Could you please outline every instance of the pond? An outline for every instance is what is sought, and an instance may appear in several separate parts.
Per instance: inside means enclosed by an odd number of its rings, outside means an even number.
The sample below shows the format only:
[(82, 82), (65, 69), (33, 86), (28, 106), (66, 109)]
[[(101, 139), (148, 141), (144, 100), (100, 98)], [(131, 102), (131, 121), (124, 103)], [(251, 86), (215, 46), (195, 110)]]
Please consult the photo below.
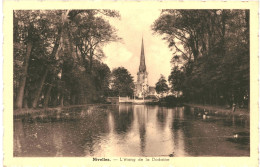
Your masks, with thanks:
[(183, 107), (165, 107), (142, 105), (121, 104), (119, 105), (104, 105), (100, 107), (87, 107), (58, 110), (54, 112), (46, 112), (19, 117), (14, 118), (14, 156), (19, 157), (118, 157), (138, 157), (142, 156), (153, 157), (158, 157), (162, 156), (171, 157), (217, 156), (250, 156), (249, 120), (238, 116), (228, 115), (218, 115), (213, 112), (206, 112), (195, 108)]

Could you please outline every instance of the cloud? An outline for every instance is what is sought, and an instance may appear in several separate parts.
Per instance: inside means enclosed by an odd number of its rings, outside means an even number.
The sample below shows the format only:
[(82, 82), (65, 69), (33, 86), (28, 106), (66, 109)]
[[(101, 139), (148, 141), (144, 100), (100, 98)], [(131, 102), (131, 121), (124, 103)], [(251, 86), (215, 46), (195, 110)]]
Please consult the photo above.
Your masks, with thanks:
[(167, 46), (164, 42), (159, 39), (157, 39), (155, 38), (151, 45), (147, 48), (146, 56), (147, 58), (147, 67), (149, 74), (149, 84), (153, 87), (160, 77), (160, 74), (164, 75), (166, 78), (167, 79), (170, 73), (171, 69), (171, 64), (170, 62), (172, 55)]
[(132, 55), (133, 54), (129, 51), (127, 49), (123, 44), (119, 43), (112, 43), (103, 48), (104, 52), (106, 56), (105, 60), (105, 64), (106, 62), (110, 68), (114, 68), (123, 64), (127, 62), (131, 59)]

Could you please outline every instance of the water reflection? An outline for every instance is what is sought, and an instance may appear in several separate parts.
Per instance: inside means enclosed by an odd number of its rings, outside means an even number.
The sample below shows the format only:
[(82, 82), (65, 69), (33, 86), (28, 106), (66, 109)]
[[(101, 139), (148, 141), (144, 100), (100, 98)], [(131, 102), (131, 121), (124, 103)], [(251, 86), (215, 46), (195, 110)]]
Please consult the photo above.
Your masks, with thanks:
[(120, 105), (116, 107), (118, 107), (119, 108), (115, 110), (118, 112), (113, 112), (112, 114), (114, 118), (115, 127), (114, 127), (117, 133), (120, 134), (127, 133), (130, 128), (133, 121), (133, 112), (132, 105)]
[(238, 116), (222, 116), (210, 111), (202, 111), (197, 109), (184, 107), (177, 107), (171, 108), (155, 106), (135, 105), (108, 105), (98, 109), (94, 107), (82, 108), (76, 108), (68, 110), (41, 113), (14, 119), (14, 156), (31, 156), (35, 157), (54, 156), (108, 156), (199, 156), (249, 156), (249, 120)]
[(148, 117), (148, 110), (146, 106), (142, 105), (137, 105), (135, 106), (134, 107), (134, 111), (136, 114), (138, 122), (139, 131), (140, 145), (142, 156), (144, 156), (146, 144), (146, 125)]
[(161, 107), (157, 109), (159, 110), (158, 111), (156, 115), (157, 115), (157, 119), (161, 128), (162, 128), (162, 131), (164, 129), (167, 123), (168, 109), (165, 107)]

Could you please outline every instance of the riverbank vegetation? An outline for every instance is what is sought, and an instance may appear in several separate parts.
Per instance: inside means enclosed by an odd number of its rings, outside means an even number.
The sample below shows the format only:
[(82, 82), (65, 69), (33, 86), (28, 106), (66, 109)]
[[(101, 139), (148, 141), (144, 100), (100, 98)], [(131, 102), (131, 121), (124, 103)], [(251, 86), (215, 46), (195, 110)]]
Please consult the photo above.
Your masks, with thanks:
[(120, 16), (118, 12), (111, 10), (15, 10), (13, 13), (13, 64), (14, 68), (13, 87), (14, 108), (19, 109), (24, 108), (51, 107), (67, 105), (77, 105), (101, 101), (102, 98), (109, 93), (109, 83), (111, 71), (107, 65), (102, 62), (102, 58), (106, 56), (101, 48), (108, 43), (121, 40), (116, 33), (116, 29), (110, 25), (106, 18), (119, 18)]
[(167, 95), (169, 96), (162, 97), (159, 99), (158, 104), (162, 106), (175, 107), (179, 106), (183, 106), (183, 105), (185, 101), (183, 100), (185, 100), (183, 96), (176, 97), (175, 95)]
[(154, 32), (163, 36), (163, 39), (167, 41), (173, 52), (172, 64), (173, 66), (171, 73), (168, 79), (172, 91), (181, 91), (186, 101), (191, 103), (215, 105), (227, 105), (231, 106), (234, 103), (241, 107), (247, 107), (249, 103), (249, 57), (250, 53), (249, 26), (249, 10), (163, 10), (159, 18), (154, 23), (152, 27)]

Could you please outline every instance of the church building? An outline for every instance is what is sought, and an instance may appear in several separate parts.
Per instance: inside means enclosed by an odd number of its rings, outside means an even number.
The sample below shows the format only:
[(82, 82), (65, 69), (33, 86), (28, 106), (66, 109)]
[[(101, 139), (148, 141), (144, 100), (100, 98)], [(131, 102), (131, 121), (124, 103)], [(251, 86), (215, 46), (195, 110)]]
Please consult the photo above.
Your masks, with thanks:
[(135, 85), (135, 96), (139, 98), (141, 98), (146, 97), (149, 93), (148, 77), (148, 73), (146, 68), (145, 59), (144, 46), (143, 41), (143, 37), (142, 39), (141, 50), (140, 61), (139, 70), (137, 74), (137, 81)]

